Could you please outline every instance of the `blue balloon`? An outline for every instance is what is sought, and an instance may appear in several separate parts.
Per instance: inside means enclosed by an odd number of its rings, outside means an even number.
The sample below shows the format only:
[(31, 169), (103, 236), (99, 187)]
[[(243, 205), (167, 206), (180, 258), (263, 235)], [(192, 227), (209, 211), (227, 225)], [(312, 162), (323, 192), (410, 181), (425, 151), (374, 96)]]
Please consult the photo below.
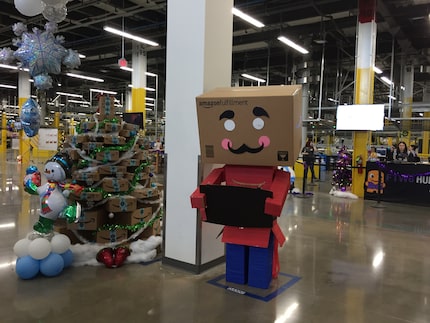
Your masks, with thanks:
[(60, 274), (62, 271), (64, 267), (64, 261), (61, 255), (60, 255), (56, 253), (50, 253), (47, 257), (41, 260), (40, 261), (40, 272), (44, 275), (50, 277), (56, 276)]
[(16, 272), (18, 276), (22, 279), (31, 279), (35, 277), (39, 272), (40, 266), (40, 261), (35, 259), (28, 255), (27, 256), (21, 257), (17, 259), (16, 264)]
[(65, 252), (61, 254), (60, 254), (63, 259), (64, 263), (64, 268), (65, 268), (69, 267), (72, 263), (74, 259), (74, 256), (71, 250), (70, 249)]
[(22, 128), (27, 136), (30, 137), (36, 136), (40, 127), (40, 120), (41, 118), (38, 103), (34, 99), (30, 98), (22, 105), (21, 116), (20, 115), (21, 120)]

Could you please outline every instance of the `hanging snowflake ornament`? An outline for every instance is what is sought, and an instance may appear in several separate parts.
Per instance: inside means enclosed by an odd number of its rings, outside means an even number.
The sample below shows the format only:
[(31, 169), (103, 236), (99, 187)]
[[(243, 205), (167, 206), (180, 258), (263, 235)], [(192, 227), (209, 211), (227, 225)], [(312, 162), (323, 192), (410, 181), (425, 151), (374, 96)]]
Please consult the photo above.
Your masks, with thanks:
[[(52, 87), (52, 78), (48, 74), (57, 74), (61, 73), (61, 64), (63, 64), (68, 68), (72, 69), (77, 67), (81, 64), (79, 54), (75, 51), (65, 49), (62, 45), (64, 42), (64, 37), (60, 36), (55, 37), (54, 34), (57, 30), (58, 26), (56, 22), (50, 21), (45, 24), (45, 30), (43, 31), (37, 28), (33, 28), (33, 32), (29, 32), (26, 25), (20, 22), (13, 25), (13, 30), (16, 36), (21, 37), (13, 40), (13, 44), (19, 48), (13, 53), (13, 57), (20, 61), (21, 67), (29, 69), (29, 73), (35, 80), (35, 86), (42, 91)], [(0, 51), (0, 61), (4, 63), (10, 63), (11, 59), (11, 53), (7, 47)]]

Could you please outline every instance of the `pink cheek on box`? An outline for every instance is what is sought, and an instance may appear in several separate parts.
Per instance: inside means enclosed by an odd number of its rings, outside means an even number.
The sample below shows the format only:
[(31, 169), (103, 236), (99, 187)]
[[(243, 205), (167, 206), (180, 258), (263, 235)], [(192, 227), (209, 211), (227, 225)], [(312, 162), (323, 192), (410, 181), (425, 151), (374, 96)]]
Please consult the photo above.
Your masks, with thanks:
[(224, 150), (229, 150), (229, 147), (233, 146), (232, 145), (232, 143), (230, 139), (225, 138), (225, 139), (222, 140), (221, 145)]
[(270, 145), (270, 141), (269, 137), (265, 136), (261, 136), (259, 139), (259, 141), (258, 141), (260, 145), (263, 145), (263, 147), (268, 147)]

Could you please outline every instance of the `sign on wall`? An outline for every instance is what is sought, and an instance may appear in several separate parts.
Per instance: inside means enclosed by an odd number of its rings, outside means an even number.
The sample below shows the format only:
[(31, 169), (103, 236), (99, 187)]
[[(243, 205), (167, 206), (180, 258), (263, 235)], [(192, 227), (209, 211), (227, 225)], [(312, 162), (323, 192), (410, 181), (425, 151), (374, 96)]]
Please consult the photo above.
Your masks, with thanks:
[(53, 151), (57, 150), (58, 146), (58, 129), (45, 128), (41, 128), (40, 130), (39, 128), (39, 139), (38, 148), (41, 150), (53, 150)]

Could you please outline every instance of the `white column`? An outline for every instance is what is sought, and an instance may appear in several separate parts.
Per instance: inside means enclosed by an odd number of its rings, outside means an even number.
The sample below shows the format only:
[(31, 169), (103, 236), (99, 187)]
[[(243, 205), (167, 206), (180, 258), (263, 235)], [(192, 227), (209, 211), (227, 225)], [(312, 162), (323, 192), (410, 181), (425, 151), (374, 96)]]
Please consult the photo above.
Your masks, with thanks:
[(190, 204), (190, 195), (198, 185), (198, 156), (200, 152), (195, 97), (206, 91), (218, 87), (231, 86), (232, 24), (232, 14), (233, 0), (168, 0), (166, 74), (166, 123), (165, 150), (167, 154), (166, 209), (164, 226), (165, 238), (163, 263), (173, 264), (196, 272), (217, 262), (224, 256), (224, 246), (216, 236), (220, 230), (220, 226), (200, 222), (195, 211)]

